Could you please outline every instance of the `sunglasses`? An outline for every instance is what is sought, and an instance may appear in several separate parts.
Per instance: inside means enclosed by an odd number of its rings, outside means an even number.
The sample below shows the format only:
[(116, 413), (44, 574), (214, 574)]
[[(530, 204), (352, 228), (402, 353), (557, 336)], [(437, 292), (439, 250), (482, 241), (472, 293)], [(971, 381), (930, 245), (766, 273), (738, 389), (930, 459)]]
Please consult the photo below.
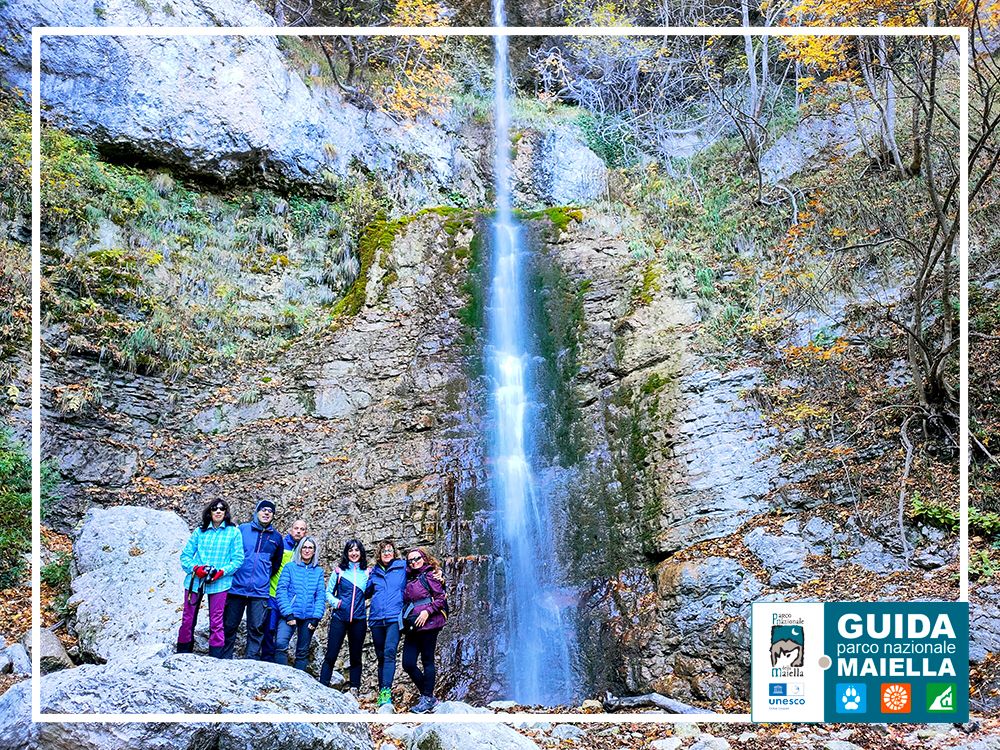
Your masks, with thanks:
[(210, 508), (211, 512), (220, 511), (225, 511), (226, 507), (221, 505), (217, 505)]
[(407, 558), (407, 562), (411, 564), (421, 561), (424, 557), (422, 555), (418, 555), (416, 556)]

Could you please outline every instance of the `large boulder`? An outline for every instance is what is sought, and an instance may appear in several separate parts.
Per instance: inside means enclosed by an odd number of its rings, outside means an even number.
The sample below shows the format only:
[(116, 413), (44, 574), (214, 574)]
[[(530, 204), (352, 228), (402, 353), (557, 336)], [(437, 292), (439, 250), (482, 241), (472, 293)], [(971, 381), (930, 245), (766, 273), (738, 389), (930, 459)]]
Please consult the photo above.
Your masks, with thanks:
[[(451, 723), (444, 724), (428, 723), (419, 726), (411, 731), (405, 739), (407, 750), (465, 750), (469, 748), (480, 750), (538, 750), (538, 744), (504, 724), (471, 723), (467, 724)], [(441, 702), (435, 709), (435, 714), (445, 714), (492, 713), (486, 709), (476, 708), (461, 702)]]
[[(343, 176), (354, 161), (372, 170), (421, 182), (429, 202), (438, 187), (451, 186), (454, 147), (445, 132), (428, 121), (400, 123), (382, 112), (359, 108), (328, 88), (307, 86), (300, 74), (288, 68), (276, 36), (114, 37), (46, 37), (41, 48), (41, 93), (49, 119), (95, 141), (105, 149), (172, 165), (183, 171), (225, 179), (253, 176), (255, 180), (325, 184), (332, 175)], [(30, 93), (30, 43), (32, 26), (273, 26), (273, 20), (254, 4), (232, 0), (174, 0), (166, 4), (129, 0), (35, 0), (0, 5), (0, 79)]]
[[(136, 664), (121, 661), (102, 665), (87, 665), (46, 676), (41, 683), (41, 708), (43, 713), (63, 712), (84, 714), (103, 713), (252, 714), (271, 713), (341, 714), (357, 712), (359, 706), (352, 697), (322, 686), (305, 673), (289, 667), (244, 660), (224, 661), (188, 654), (149, 659)], [(161, 723), (31, 723), (30, 681), (23, 681), (0, 696), (0, 747), (16, 750), (164, 750), (175, 748), (254, 748), (258, 750), (369, 750), (371, 742), (367, 728), (359, 724), (327, 723), (285, 723), (278, 732), (270, 723), (235, 724)]]
[[(160, 652), (176, 643), (183, 602), (183, 572), (180, 566), (179, 555), (191, 532), (186, 523), (174, 513), (139, 507), (122, 506), (104, 509), (95, 507), (88, 512), (74, 546), (75, 568), (70, 606), (76, 606), (76, 629), (82, 654), (87, 658), (101, 661), (122, 660), (131, 661)], [(200, 640), (207, 640), (207, 611), (203, 611), (197, 628)]]

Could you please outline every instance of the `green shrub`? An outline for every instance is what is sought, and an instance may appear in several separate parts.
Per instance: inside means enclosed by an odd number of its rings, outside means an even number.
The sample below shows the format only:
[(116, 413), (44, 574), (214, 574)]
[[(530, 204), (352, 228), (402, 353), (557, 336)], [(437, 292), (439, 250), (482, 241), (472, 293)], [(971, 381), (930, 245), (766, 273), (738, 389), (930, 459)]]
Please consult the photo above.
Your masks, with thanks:
[(619, 168), (629, 166), (634, 160), (634, 155), (637, 151), (634, 143), (623, 129), (610, 127), (610, 123), (589, 113), (579, 115), (576, 122), (583, 134), (588, 147), (611, 168)]
[(989, 582), (996, 574), (1000, 570), (1000, 566), (992, 557), (989, 550), (980, 550), (970, 556), (969, 567), (970, 577), (974, 580), (982, 582)]
[(20, 443), (14, 442), (7, 430), (0, 430), (0, 589), (17, 585), (24, 573), (25, 564), (24, 557), (30, 550), (31, 536), (31, 469), (30, 458)]
[(45, 565), (41, 568), (40, 575), (42, 582), (54, 588), (62, 590), (68, 588), (71, 580), (70, 566), (72, 557), (70, 553), (66, 552), (59, 552), (53, 561)]
[[(912, 519), (956, 533), (960, 530), (960, 514), (958, 508), (951, 508), (942, 504), (923, 500), (919, 493), (915, 493), (911, 500), (910, 515)], [(1000, 537), (1000, 514), (992, 512), (983, 511), (973, 506), (969, 508), (969, 525), (970, 533), (978, 534), (989, 540)]]

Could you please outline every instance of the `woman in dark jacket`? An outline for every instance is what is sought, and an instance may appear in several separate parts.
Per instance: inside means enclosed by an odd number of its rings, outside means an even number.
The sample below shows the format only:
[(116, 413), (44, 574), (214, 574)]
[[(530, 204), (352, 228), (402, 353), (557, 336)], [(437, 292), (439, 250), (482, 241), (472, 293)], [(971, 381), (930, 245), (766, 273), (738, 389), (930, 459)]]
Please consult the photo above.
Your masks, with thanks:
[(401, 618), (403, 607), (403, 593), (406, 581), (406, 563), (398, 558), (394, 540), (386, 539), (379, 543), (378, 560), (369, 573), (366, 596), (371, 598), (368, 620), (377, 657), (379, 689), (376, 707), (380, 713), (393, 713), (391, 689), (395, 674), (397, 653), (399, 643)]
[[(421, 698), (411, 710), (416, 713), (430, 712), (439, 703), (433, 695), (436, 674), (435, 653), (438, 635), (446, 620), (446, 597), (440, 563), (423, 547), (416, 547), (407, 552), (407, 576), (404, 592), (404, 617), (412, 623), (404, 643), (402, 664), (404, 669), (419, 690)], [(422, 663), (423, 671), (417, 667), (418, 654)]]
[(360, 686), (362, 668), (361, 657), (367, 626), (366, 601), (365, 595), (368, 577), (366, 552), (361, 542), (355, 539), (346, 542), (340, 563), (331, 574), (326, 590), (326, 599), (332, 610), (329, 624), (327, 649), (321, 671), (320, 682), (328, 687), (345, 635), (348, 641), (350, 662), (349, 670), (350, 692), (357, 699)]

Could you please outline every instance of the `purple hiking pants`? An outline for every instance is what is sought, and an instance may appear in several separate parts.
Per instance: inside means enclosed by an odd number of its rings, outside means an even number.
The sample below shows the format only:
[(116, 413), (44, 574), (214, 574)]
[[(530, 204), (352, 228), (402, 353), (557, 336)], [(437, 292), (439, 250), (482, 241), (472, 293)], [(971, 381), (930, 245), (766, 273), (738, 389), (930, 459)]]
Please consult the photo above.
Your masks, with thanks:
[[(223, 620), (227, 591), (204, 595), (208, 601), (210, 630), (209, 647), (223, 647), (225, 639)], [(194, 629), (197, 618), (199, 601), (198, 595), (190, 591), (185, 591), (184, 604), (181, 624), (178, 636), (178, 643), (191, 643), (194, 639)]]

